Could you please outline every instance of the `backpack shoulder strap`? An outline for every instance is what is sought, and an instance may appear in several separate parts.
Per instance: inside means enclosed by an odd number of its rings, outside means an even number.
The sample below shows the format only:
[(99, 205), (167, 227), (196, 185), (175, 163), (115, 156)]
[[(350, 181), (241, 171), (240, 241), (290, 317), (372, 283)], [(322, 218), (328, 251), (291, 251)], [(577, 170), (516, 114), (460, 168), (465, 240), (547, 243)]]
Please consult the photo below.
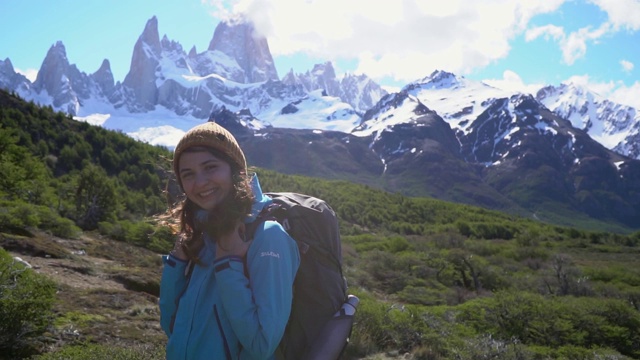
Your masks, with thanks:
[(256, 217), (254, 221), (245, 225), (245, 236), (248, 241), (253, 240), (256, 231), (258, 226), (262, 223), (268, 220), (278, 221), (274, 213), (280, 206), (274, 203), (271, 203), (263, 208), (260, 212)]
[[(290, 229), (288, 221), (284, 215), (284, 209), (282, 205), (275, 202), (273, 202), (263, 208), (254, 221), (245, 225), (245, 236), (248, 241), (253, 240), (256, 232), (259, 225), (266, 221), (278, 221), (287, 233)], [(303, 254), (307, 252), (309, 248), (309, 245), (294, 238), (298, 246), (300, 253)]]

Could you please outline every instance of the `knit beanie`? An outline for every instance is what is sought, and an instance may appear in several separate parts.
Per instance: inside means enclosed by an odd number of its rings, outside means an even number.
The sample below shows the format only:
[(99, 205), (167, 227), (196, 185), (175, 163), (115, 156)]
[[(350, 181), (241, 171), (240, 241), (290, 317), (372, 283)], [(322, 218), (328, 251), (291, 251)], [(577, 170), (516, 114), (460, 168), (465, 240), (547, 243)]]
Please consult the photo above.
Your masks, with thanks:
[(179, 184), (182, 185), (179, 175), (179, 160), (182, 153), (185, 149), (195, 146), (201, 146), (215, 149), (225, 154), (246, 174), (247, 172), (247, 166), (245, 157), (234, 136), (226, 129), (214, 122), (207, 122), (194, 127), (185, 133), (174, 150), (173, 163), (173, 169)]

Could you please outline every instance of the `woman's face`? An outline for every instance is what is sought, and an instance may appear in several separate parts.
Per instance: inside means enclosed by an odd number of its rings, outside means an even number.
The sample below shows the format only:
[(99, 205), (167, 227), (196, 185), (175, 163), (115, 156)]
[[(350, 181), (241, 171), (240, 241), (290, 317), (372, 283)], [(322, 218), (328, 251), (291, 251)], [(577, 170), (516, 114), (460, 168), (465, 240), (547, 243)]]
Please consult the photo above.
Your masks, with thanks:
[(215, 156), (209, 152), (204, 150), (195, 152), (184, 152), (180, 155), (179, 164), (179, 174), (185, 194), (190, 200), (203, 209), (208, 210), (212, 210), (221, 203), (231, 192), (233, 188), (231, 169), (230, 164)]

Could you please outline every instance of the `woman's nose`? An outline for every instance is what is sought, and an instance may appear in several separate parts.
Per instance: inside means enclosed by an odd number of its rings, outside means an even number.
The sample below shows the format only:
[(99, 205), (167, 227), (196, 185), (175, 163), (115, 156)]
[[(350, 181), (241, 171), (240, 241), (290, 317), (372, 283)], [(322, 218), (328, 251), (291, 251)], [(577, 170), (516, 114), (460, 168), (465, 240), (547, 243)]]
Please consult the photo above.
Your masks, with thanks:
[(195, 180), (196, 184), (200, 185), (205, 183), (208, 181), (207, 178), (206, 174), (203, 172), (197, 172)]

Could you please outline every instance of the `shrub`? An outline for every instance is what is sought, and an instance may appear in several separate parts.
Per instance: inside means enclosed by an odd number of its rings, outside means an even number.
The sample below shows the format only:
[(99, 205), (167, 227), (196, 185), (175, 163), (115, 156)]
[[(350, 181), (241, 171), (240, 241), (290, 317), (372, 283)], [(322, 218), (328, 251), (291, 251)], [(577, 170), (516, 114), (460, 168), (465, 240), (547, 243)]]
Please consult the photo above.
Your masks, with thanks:
[(55, 297), (56, 286), (52, 281), (26, 267), (12, 258), (6, 251), (0, 248), (0, 352), (12, 358), (27, 356), (36, 353), (42, 336), (52, 322), (52, 307)]
[[(147, 247), (150, 241), (153, 241), (155, 235), (155, 247), (160, 247), (157, 250), (165, 249), (166, 234), (162, 232), (157, 233), (152, 224), (141, 222), (135, 222), (127, 220), (123, 220), (114, 223), (110, 222), (102, 222), (98, 223), (98, 229), (100, 234), (108, 236), (116, 240), (139, 246)], [(172, 240), (170, 245), (173, 245)]]
[(570, 346), (588, 348), (596, 347), (607, 348), (635, 358), (640, 357), (640, 351), (637, 346), (640, 342), (640, 314), (625, 301), (614, 299), (600, 299), (584, 297), (545, 297), (540, 295), (510, 291), (497, 292), (494, 297), (474, 300), (459, 307), (458, 320), (475, 329), (479, 333), (491, 333), (498, 339), (506, 340), (514, 337), (520, 340), (523, 344), (554, 348), (562, 346)]
[(406, 238), (398, 236), (395, 236), (388, 239), (385, 244), (388, 252), (395, 253), (397, 253), (408, 250), (410, 249), (411, 245)]
[(67, 346), (55, 352), (45, 354), (33, 357), (32, 360), (65, 360), (69, 359), (80, 360), (137, 360), (160, 359), (165, 357), (163, 346), (151, 346), (123, 347), (93, 344), (80, 345)]
[(385, 329), (387, 307), (382, 303), (375, 300), (371, 295), (365, 294), (356, 294), (360, 299), (360, 303), (356, 315), (356, 319), (347, 351), (354, 355), (364, 355), (377, 352), (386, 349), (392, 341), (391, 336)]
[(50, 231), (53, 235), (66, 238), (73, 238), (77, 237), (81, 230), (69, 219), (62, 217), (49, 207), (12, 201), (2, 201), (0, 204), (0, 228), (19, 229), (33, 228), (34, 227), (43, 230)]
[(149, 243), (147, 244), (147, 248), (153, 251), (160, 253), (167, 253), (173, 248), (175, 240), (175, 236), (170, 228), (166, 227), (158, 227), (150, 236)]
[(39, 224), (39, 220), (32, 205), (20, 202), (8, 201), (2, 201), (0, 204), (0, 228), (6, 228), (23, 229), (29, 227), (34, 227)]
[(42, 206), (38, 206), (36, 210), (40, 222), (37, 228), (50, 231), (53, 235), (64, 238), (77, 238), (81, 232), (80, 228), (76, 226), (72, 220), (60, 216), (48, 207)]
[(496, 339), (488, 333), (483, 335), (466, 339), (464, 345), (455, 351), (458, 358), (471, 359), (489, 359), (516, 360), (533, 359), (533, 354), (522, 344), (517, 339), (513, 338), (506, 341)]

